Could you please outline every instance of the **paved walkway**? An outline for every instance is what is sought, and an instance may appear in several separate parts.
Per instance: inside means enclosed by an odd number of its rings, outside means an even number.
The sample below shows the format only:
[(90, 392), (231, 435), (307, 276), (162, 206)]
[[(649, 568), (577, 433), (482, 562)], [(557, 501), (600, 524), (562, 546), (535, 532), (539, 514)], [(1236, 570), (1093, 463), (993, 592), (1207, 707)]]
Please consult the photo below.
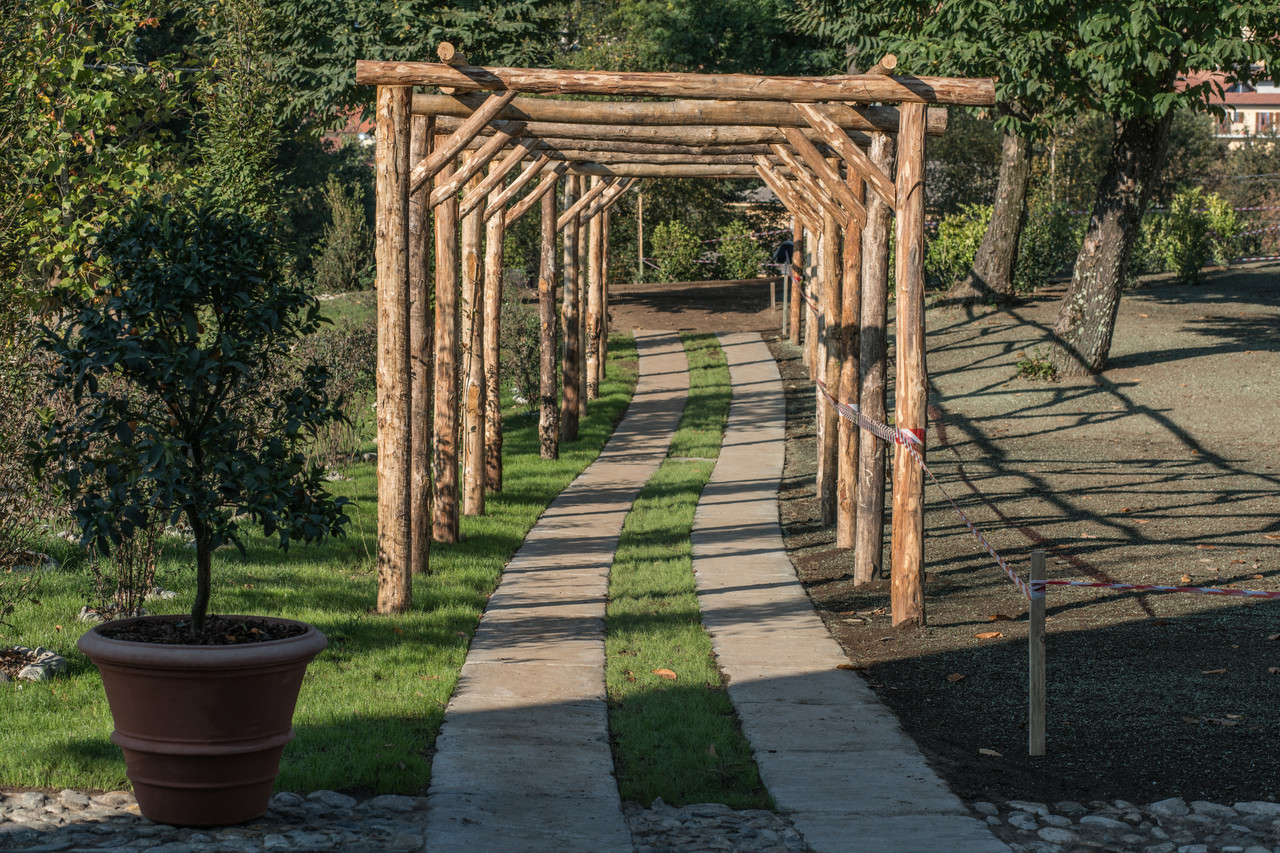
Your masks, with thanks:
[[(478, 629), (438, 740), (428, 801), (427, 845), (437, 851), (630, 851), (631, 843), (612, 773), (604, 679), (603, 620), (609, 570), (622, 523), (634, 497), (663, 459), (688, 394), (687, 366), (677, 333), (639, 333), (641, 379), (628, 413), (598, 459), (549, 507), (509, 565)], [(785, 411), (777, 366), (758, 335), (722, 335), (735, 392), (724, 447), (695, 519), (694, 564), (705, 623), (768, 788), (815, 851), (920, 851), (946, 848), (957, 853), (1007, 851), (933, 773), (892, 716), (855, 674), (835, 668), (847, 660), (811, 607), (783, 549), (776, 499), (783, 464)]]

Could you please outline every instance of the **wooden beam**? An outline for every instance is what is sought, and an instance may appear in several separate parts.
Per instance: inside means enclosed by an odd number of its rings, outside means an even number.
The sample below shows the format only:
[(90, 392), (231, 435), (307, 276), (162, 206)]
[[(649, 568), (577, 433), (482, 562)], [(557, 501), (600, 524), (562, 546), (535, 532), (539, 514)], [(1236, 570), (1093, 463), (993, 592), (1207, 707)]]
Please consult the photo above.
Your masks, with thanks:
[(593, 201), (612, 185), (612, 181), (602, 181), (595, 179), (590, 190), (582, 195), (571, 208), (567, 209), (557, 220), (557, 228), (562, 230), (571, 219), (577, 219), (583, 210)]
[[(927, 374), (925, 361), (924, 282), (925, 137), (923, 131), (923, 108), (909, 105), (903, 109), (903, 127), (899, 137), (895, 266), (895, 339), (896, 345), (895, 426), (916, 436), (920, 442), (916, 449), (923, 458), (927, 411)], [(923, 513), (924, 474), (918, 462), (901, 446), (894, 455), (892, 530), (891, 604), (893, 625), (926, 623), (923, 589), (924, 566)]]
[(553, 159), (573, 162), (586, 162), (608, 165), (641, 164), (730, 165), (753, 165), (755, 156), (766, 151), (757, 151), (747, 154), (727, 154), (716, 152), (689, 154), (654, 153), (646, 152), (625, 153), (572, 149), (556, 149), (547, 151)]
[(587, 176), (616, 177), (668, 177), (737, 179), (755, 177), (755, 167), (748, 165), (685, 164), (655, 164), (639, 163), (610, 165), (582, 162), (570, 164), (569, 173)]
[(794, 128), (784, 128), (784, 132), (793, 148), (813, 171), (819, 183), (846, 213), (846, 217), (853, 227), (860, 229), (865, 222), (865, 208), (854, 196), (835, 169), (806, 137)]
[[(414, 573), (428, 572), (431, 535), (431, 503), (432, 321), (430, 264), (428, 191), (425, 187), (410, 197), (409, 242), (409, 359), (411, 371), (410, 412), (411, 434), (410, 496), (411, 510), (411, 566)], [(433, 117), (414, 115), (411, 124), (411, 166), (427, 157), (433, 135)]]
[[(780, 128), (724, 126), (656, 127), (600, 124), (590, 125), (566, 123), (547, 123), (527, 122), (524, 133), (564, 148), (565, 140), (582, 140), (573, 146), (587, 148), (602, 142), (648, 142), (654, 144), (696, 145), (703, 146), (772, 144), (787, 141)], [(440, 117), (437, 126), (444, 132), (454, 132), (465, 123), (458, 118)], [(859, 131), (849, 131), (849, 137), (855, 144), (870, 145), (870, 134)], [(483, 133), (491, 133), (506, 126), (504, 121), (494, 120)], [(816, 140), (821, 141), (816, 131), (807, 126), (797, 129)]]
[(875, 165), (864, 151), (850, 141), (843, 131), (807, 104), (795, 104), (796, 109), (805, 116), (826, 142), (846, 163), (850, 169), (856, 171), (891, 208), (896, 208), (896, 190), (893, 180)]
[[(543, 195), (553, 190), (560, 176), (568, 170), (567, 164), (560, 163), (554, 166), (543, 178), (538, 187), (505, 212), (506, 227), (509, 228), (540, 200)], [(486, 216), (490, 215), (486, 210)]]
[[(433, 425), (432, 487), (433, 542), (456, 543), (460, 538), (458, 507), (458, 398), (457, 371), (459, 348), (458, 292), (459, 288), (458, 204), (453, 196), (434, 209), (435, 263), (435, 299)], [(438, 183), (446, 182), (452, 174), (453, 163), (447, 161), (435, 178)]]
[(557, 217), (555, 192), (546, 192), (541, 198), (540, 251), (538, 282), (539, 310), (539, 355), (540, 371), (539, 394), (539, 441), (541, 458), (551, 460), (558, 459), (559, 441), (559, 418), (557, 394), (558, 381), (555, 348), (557, 329), (555, 298), (555, 256), (557, 231), (555, 224)]
[[(524, 187), (527, 183), (551, 166), (550, 156), (544, 155), (535, 162), (527, 165), (518, 177), (509, 185), (495, 196), (490, 199), (484, 214), (486, 220), (500, 211), (504, 210), (506, 206)], [(483, 203), (484, 199), (477, 197), (475, 201), (477, 205)]]
[(474, 192), (463, 199), (460, 215), (465, 215), (484, 202), (493, 191), (502, 183), (503, 179), (539, 145), (538, 141), (527, 138), (521, 138), (502, 160), (497, 165), (490, 169), (489, 173)]
[[(832, 212), (841, 224), (847, 226), (851, 220), (851, 213), (842, 206), (813, 175), (791, 150), (782, 145), (777, 145), (772, 147), (775, 154), (787, 165), (800, 188), (800, 195), (805, 196), (812, 203), (816, 204), (815, 211), (819, 214), (817, 222), (821, 223), (821, 213)], [(820, 231), (820, 227), (811, 230)]]
[(614, 96), (785, 101), (820, 101), (947, 104), (989, 107), (995, 103), (994, 79), (865, 75), (814, 77), (771, 77), (741, 74), (611, 72), (466, 66), (454, 67), (440, 63), (359, 60), (356, 64), (356, 83), (364, 85), (445, 86), (461, 91), (472, 90), (554, 94), (610, 95)]
[(795, 190), (789, 181), (778, 174), (766, 157), (760, 157), (757, 161), (757, 172), (761, 178), (793, 215), (809, 224), (820, 222), (820, 216)]
[[(770, 128), (808, 125), (786, 102), (746, 100), (728, 101), (684, 100), (657, 102), (614, 102), (559, 100), (518, 96), (497, 115), (497, 119), (555, 123), (690, 127), (701, 126), (756, 126)], [(899, 125), (898, 107), (823, 103), (814, 106), (826, 117), (844, 130), (896, 133)], [(414, 94), (412, 110), (416, 113), (466, 118), (484, 102), (484, 93), (463, 93), (456, 95)], [(945, 107), (934, 107), (927, 111), (927, 133), (940, 136), (946, 129), (948, 116)]]
[(879, 61), (864, 73), (870, 75), (887, 75), (895, 69), (897, 65), (897, 57), (893, 54), (885, 54)]
[(467, 119), (449, 134), (445, 142), (435, 147), (430, 157), (414, 167), (410, 177), (410, 190), (416, 191), (442, 169), (446, 163), (453, 161), (458, 155), (514, 96), (514, 92), (505, 92), (492, 96)]
[(589, 205), (582, 215), (583, 219), (589, 219), (603, 213), (606, 213), (621, 196), (625, 192), (637, 183), (638, 178), (623, 178), (614, 183), (599, 197)]
[[(457, 172), (449, 182), (433, 190), (430, 197), (430, 205), (433, 209), (447, 197), (456, 194), (460, 189), (486, 166), (514, 139), (522, 132), (524, 126), (516, 122), (507, 125), (500, 131), (487, 138), (480, 149), (470, 154), (464, 167)], [(476, 195), (488, 195), (477, 188)]]
[(409, 358), (408, 240), (410, 155), (410, 90), (399, 87), (379, 87), (375, 97), (378, 132), (375, 156), (376, 188), (375, 222), (377, 277), (377, 356), (376, 360), (378, 460), (377, 465), (378, 523), (377, 548), (378, 576), (377, 613), (401, 613), (411, 607), (411, 515), (409, 470), (411, 453)]

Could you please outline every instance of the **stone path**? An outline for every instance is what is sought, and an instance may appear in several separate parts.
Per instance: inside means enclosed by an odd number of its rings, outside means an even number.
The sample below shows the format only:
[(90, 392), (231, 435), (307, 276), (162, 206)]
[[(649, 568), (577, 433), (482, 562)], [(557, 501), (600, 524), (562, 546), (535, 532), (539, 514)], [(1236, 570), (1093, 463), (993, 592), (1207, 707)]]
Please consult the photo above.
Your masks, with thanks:
[(633, 848), (612, 771), (604, 677), (604, 615), (609, 573), (623, 521), (636, 495), (661, 463), (684, 408), (690, 378), (679, 334), (636, 332), (641, 377), (625, 417), (597, 459), (548, 508), (509, 563), (478, 627), (437, 740), (429, 792), (427, 830), (431, 849), (467, 851), (553, 850), (558, 851), (628, 851)]

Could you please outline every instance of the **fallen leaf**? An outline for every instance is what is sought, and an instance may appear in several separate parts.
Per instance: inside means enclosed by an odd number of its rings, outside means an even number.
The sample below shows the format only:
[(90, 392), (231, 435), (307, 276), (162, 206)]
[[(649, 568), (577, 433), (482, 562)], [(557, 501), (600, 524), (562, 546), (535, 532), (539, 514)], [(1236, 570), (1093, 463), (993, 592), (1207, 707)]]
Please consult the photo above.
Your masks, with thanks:
[(1184, 584), (1192, 582), (1192, 578), (1188, 575), (1184, 575), (1179, 579)]
[(946, 680), (953, 683), (962, 680), (966, 677), (964, 674), (956, 673), (952, 673), (947, 676)]
[(1231, 714), (1229, 713), (1224, 715), (1228, 719), (1237, 720), (1243, 718), (1243, 715), (1237, 714)]
[(1268, 668), (1268, 672), (1271, 674), (1280, 674), (1280, 667), (1273, 666)]
[(1014, 618), (1005, 614), (997, 613), (989, 616), (988, 621), (992, 622), (1005, 621), (1014, 621)]
[(223, 638), (229, 643), (235, 643), (236, 639), (233, 635), (227, 634)]
[(1212, 718), (1205, 718), (1205, 721), (1211, 724), (1227, 727), (1230, 727), (1238, 725), (1237, 721), (1228, 719)]
[(402, 629), (396, 628), (392, 628), (393, 632), (398, 634), (402, 634), (404, 633)]
[(1267, 640), (1272, 641), (1280, 640), (1280, 633), (1276, 634), (1268, 635)]
[(62, 630), (62, 626), (60, 625), (55, 625), (55, 630), (60, 632)]
[(1128, 513), (1132, 511), (1131, 508), (1126, 507), (1119, 510), (1122, 513)]
[(1204, 670), (1203, 669), (1202, 674), (1224, 674), (1227, 670), (1224, 668), (1218, 668), (1220, 669)]
[(987, 748), (979, 748), (978, 752), (982, 755), (997, 757), (1002, 757), (1002, 754), (995, 750)]
[(1139, 524), (1146, 524), (1150, 523), (1150, 519), (1135, 519), (1136, 523)]
[(837, 665), (837, 669), (858, 672), (867, 672), (870, 667), (863, 665), (845, 664)]
[(1252, 574), (1252, 579), (1264, 579), (1264, 576), (1260, 574), (1254, 574), (1253, 576)]
[(1199, 719), (1195, 717), (1183, 716), (1182, 720), (1187, 723), (1193, 723), (1191, 724), (1199, 723)]
[(664, 679), (673, 681), (678, 679), (677, 674), (669, 669), (659, 669), (653, 670), (653, 673)]
[(424, 680), (439, 680), (442, 676), (434, 675), (429, 676), (421, 675), (420, 674), (419, 679)]
[(1088, 539), (1097, 539), (1098, 537), (1097, 535), (1085, 533), (1086, 534), (1081, 534), (1081, 538)]
[(467, 636), (466, 632), (460, 631), (455, 631), (456, 636), (460, 637), (461, 638), (466, 638)]
[(1263, 537), (1270, 540), (1280, 540), (1280, 535), (1276, 534), (1263, 534)]
[(707, 754), (713, 757), (717, 757), (717, 753), (714, 744), (710, 744), (706, 749)]
[(1217, 546), (1215, 545), (1210, 545), (1200, 544), (1195, 547), (1201, 550), (1216, 550)]
[(979, 632), (973, 635), (976, 638), (982, 640), (997, 638), (1003, 637), (1003, 633), (998, 631), (987, 631), (985, 632)]
[(1148, 318), (1150, 315), (1146, 313), (1140, 313), (1139, 316), (1144, 318)]
[(632, 670), (625, 670), (624, 674), (628, 681), (629, 682), (635, 682), (636, 678)]

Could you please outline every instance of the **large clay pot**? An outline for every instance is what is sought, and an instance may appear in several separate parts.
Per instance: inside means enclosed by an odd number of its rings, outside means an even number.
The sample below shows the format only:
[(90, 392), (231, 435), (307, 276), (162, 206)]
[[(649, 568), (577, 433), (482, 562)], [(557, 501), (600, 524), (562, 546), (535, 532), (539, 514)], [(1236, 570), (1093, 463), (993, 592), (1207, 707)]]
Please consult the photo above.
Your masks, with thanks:
[[(99, 632), (114, 623), (107, 623), (84, 633), (77, 645), (100, 670), (115, 726), (111, 740), (122, 748), (141, 813), (155, 822), (183, 826), (209, 826), (241, 823), (260, 816), (267, 809), (284, 745), (295, 737), (291, 720), (307, 664), (328, 644), (324, 635), (308, 624), (304, 634), (286, 639), (230, 646), (193, 646), (158, 644), (108, 639)], [(279, 623), (291, 621), (264, 617), (226, 617)], [(179, 620), (185, 616), (152, 616), (143, 620)]]

